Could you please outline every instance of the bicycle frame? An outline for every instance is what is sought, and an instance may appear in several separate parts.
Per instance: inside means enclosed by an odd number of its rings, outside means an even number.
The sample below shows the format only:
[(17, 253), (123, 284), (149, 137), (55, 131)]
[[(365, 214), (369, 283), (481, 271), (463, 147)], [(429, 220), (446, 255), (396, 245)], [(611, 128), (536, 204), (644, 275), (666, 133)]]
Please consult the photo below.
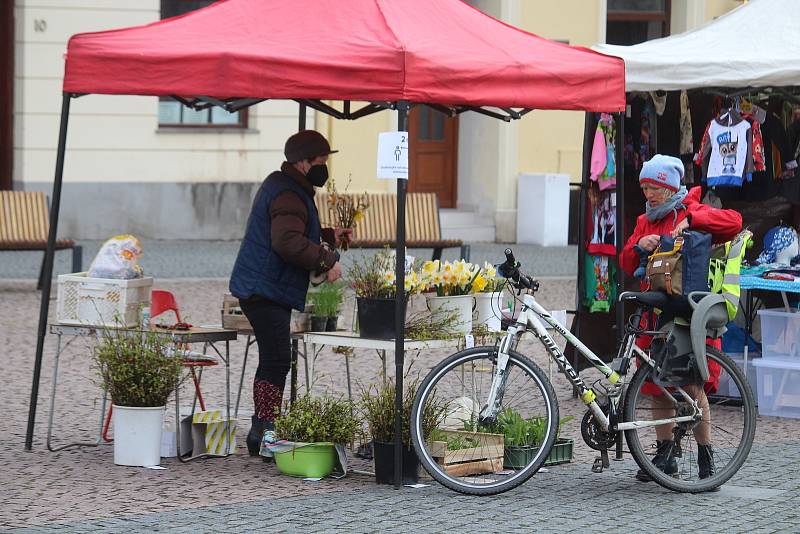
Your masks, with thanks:
[[(617, 409), (624, 390), (625, 376), (619, 374), (605, 363), (563, 325), (551, 316), (549, 312), (536, 301), (534, 295), (526, 293), (523, 298), (523, 305), (517, 321), (508, 328), (507, 334), (500, 342), (497, 358), (497, 370), (490, 389), (486, 406), (481, 410), (480, 417), (484, 419), (495, 417), (499, 410), (497, 400), (502, 399), (505, 373), (509, 358), (509, 352), (516, 339), (525, 332), (530, 332), (541, 341), (550, 355), (556, 362), (574, 388), (577, 390), (581, 399), (593, 413), (604, 430), (609, 430), (611, 422), (598, 403), (596, 393), (584, 382), (537, 317), (549, 325), (570, 343), (597, 369), (616, 387), (607, 395)], [(702, 416), (702, 411), (695, 401), (681, 387), (674, 387), (676, 391), (694, 407), (696, 414), (657, 420), (622, 422), (617, 422), (611, 430), (626, 430), (672, 423), (693, 421)], [(650, 357), (635, 344), (635, 335), (628, 333), (625, 337), (619, 353), (629, 361), (634, 355), (655, 369), (657, 365)], [(677, 401), (666, 388), (659, 386), (663, 393), (677, 406)]]

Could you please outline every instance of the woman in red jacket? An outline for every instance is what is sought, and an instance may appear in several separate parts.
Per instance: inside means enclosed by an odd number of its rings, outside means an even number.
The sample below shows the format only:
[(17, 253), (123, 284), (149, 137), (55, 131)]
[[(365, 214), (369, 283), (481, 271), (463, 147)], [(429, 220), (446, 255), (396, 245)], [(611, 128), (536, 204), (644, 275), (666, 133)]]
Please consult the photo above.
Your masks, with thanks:
[[(742, 216), (734, 210), (716, 209), (700, 203), (701, 187), (696, 187), (688, 191), (681, 183), (684, 171), (683, 163), (677, 158), (658, 154), (643, 165), (639, 179), (640, 185), (646, 200), (646, 212), (638, 217), (635, 229), (626, 243), (620, 256), (620, 265), (626, 273), (632, 276), (639, 266), (642, 257), (653, 252), (657, 247), (662, 235), (678, 236), (682, 231), (690, 229), (711, 234), (715, 243), (730, 241), (742, 228)], [(698, 445), (698, 469), (700, 478), (706, 478), (714, 474), (713, 452), (710, 441), (710, 410), (706, 392), (714, 392), (718, 385), (720, 369), (715, 362), (709, 361), (709, 379), (702, 388), (698, 385), (684, 386), (685, 391), (698, 401), (703, 411), (703, 424), (695, 426), (694, 435)], [(657, 452), (652, 462), (667, 474), (675, 474), (678, 469), (673, 452), (675, 446), (672, 433), (673, 424), (656, 426)], [(643, 392), (654, 396), (652, 409), (654, 418), (674, 417), (672, 405), (662, 397), (659, 389), (651, 384), (645, 384)], [(655, 328), (655, 318), (653, 313), (643, 319), (649, 329)], [(652, 340), (641, 337), (637, 342), (640, 347), (647, 348)], [(644, 481), (652, 480), (644, 471), (638, 470), (637, 479)], [(719, 348), (720, 341), (709, 342)], [(642, 279), (642, 290), (648, 289)]]

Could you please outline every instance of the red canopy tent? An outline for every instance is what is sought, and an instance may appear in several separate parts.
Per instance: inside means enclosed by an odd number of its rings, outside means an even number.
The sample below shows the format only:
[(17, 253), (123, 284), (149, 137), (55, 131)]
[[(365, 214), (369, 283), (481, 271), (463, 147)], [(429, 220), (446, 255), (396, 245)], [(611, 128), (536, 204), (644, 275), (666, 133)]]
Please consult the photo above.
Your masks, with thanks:
[(143, 26), (73, 36), (69, 41), (63, 88), (65, 92), (140, 95), (178, 95), (250, 98), (393, 101), (463, 105), (599, 111), (616, 111), (624, 108), (624, 69), (622, 60), (544, 39), (502, 23), (458, 0), (294, 0), (288, 3), (274, 0), (225, 0), (189, 14)]
[[(206, 8), (144, 26), (75, 35), (70, 39), (66, 55), (62, 113), (44, 275), (35, 364), (25, 448), (31, 449), (53, 267), (70, 100), (88, 93), (170, 96), (195, 109), (218, 106), (233, 112), (266, 99), (292, 99), (301, 103), (300, 126), (304, 127), (305, 105), (342, 119), (353, 119), (386, 109), (399, 110), (398, 130), (407, 129), (407, 113), (412, 105), (424, 104), (451, 115), (472, 110), (508, 121), (517, 119), (532, 109), (554, 109), (619, 112), (626, 107), (623, 60), (544, 39), (503, 23), (458, 0), (292, 0), (222, 0)], [(404, 284), (405, 204), (406, 180), (397, 180), (397, 287)], [(402, 392), (404, 300), (399, 298), (396, 330), (397, 416)], [(396, 478), (399, 485), (400, 446), (396, 448)], [(351, 112), (350, 100), (369, 103)], [(344, 101), (340, 110), (321, 100)], [(400, 421), (397, 417), (396, 440), (400, 439)]]

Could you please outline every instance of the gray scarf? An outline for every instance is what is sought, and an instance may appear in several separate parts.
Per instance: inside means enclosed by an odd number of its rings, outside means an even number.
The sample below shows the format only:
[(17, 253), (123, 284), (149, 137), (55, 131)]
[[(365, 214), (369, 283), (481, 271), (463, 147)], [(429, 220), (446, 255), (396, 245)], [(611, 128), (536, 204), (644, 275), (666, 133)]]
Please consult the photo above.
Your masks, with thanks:
[(662, 204), (656, 207), (651, 207), (646, 201), (646, 214), (647, 218), (651, 223), (662, 219), (671, 212), (674, 214), (675, 220), (677, 220), (677, 210), (680, 208), (685, 208), (682, 201), (687, 196), (688, 192), (685, 186), (681, 186), (681, 188)]

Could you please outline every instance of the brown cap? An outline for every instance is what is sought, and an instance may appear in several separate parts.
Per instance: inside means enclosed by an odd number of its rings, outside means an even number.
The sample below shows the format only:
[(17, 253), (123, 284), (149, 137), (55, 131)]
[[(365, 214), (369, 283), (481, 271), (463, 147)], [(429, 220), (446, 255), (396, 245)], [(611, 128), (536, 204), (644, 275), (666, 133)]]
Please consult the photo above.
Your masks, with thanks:
[(284, 153), (287, 161), (291, 163), (306, 160), (311, 160), (317, 157), (338, 152), (338, 150), (332, 150), (328, 141), (318, 132), (314, 130), (304, 130), (295, 134), (288, 138), (285, 144)]

